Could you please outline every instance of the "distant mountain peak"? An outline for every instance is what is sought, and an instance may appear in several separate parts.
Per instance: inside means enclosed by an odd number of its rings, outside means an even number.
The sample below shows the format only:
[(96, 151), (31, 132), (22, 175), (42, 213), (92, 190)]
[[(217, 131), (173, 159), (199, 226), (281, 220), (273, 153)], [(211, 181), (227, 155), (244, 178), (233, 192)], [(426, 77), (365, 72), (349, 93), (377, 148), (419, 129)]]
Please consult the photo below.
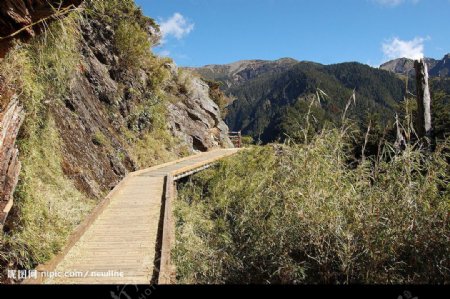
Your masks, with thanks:
[(288, 57), (283, 57), (285, 58), (281, 58), (274, 61), (276, 62), (298, 62), (298, 60)]
[(188, 68), (205, 78), (206, 78), (223, 82), (228, 87), (239, 85), (259, 76), (270, 73), (276, 73), (284, 71), (288, 69), (299, 62), (292, 58), (285, 57), (275, 60), (262, 60), (258, 59), (250, 60), (242, 60), (222, 65), (212, 64), (197, 68)]
[[(411, 77), (415, 76), (414, 64), (414, 60), (406, 58), (399, 58), (387, 62), (381, 65), (380, 69), (386, 70), (397, 74), (406, 75)], [(425, 61), (427, 64), (430, 76), (437, 77), (450, 77), (450, 53), (447, 53), (441, 60), (437, 60), (432, 58), (425, 58)]]

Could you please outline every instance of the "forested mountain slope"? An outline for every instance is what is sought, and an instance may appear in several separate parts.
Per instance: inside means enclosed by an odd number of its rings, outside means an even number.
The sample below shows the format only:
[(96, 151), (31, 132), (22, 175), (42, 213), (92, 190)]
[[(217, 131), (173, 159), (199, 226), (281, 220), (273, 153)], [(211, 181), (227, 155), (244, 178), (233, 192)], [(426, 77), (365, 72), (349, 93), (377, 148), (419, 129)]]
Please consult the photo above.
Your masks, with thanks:
[(321, 102), (314, 105), (314, 109), (321, 122), (326, 121), (337, 121), (344, 110), (349, 98), (355, 89), (357, 105), (350, 115), (363, 124), (367, 119), (369, 114), (372, 116), (376, 115), (385, 120), (394, 115), (393, 110), (395, 105), (402, 100), (405, 93), (405, 83), (394, 75), (386, 71), (374, 69), (368, 66), (357, 63), (346, 63), (326, 66), (310, 62), (300, 62), (281, 72), (268, 72), (252, 78), (244, 84), (224, 88), (225, 92), (236, 99), (228, 108), (227, 123), (234, 130), (241, 130), (246, 134), (266, 142), (274, 141), (289, 133), (290, 123), (295, 122), (295, 115), (307, 112), (310, 101), (316, 98), (318, 90), (323, 91)]
[[(230, 69), (232, 65), (199, 68), (194, 71), (210, 80), (220, 80), (223, 91), (233, 100), (227, 109), (226, 121), (232, 130), (241, 130), (245, 134), (265, 143), (284, 139), (304, 127), (305, 115), (310, 111), (314, 119), (315, 129), (319, 129), (326, 123), (338, 124), (350, 98), (355, 90), (355, 98), (347, 114), (364, 130), (372, 120), (381, 128), (395, 120), (395, 114), (402, 113), (405, 96), (415, 94), (415, 80), (387, 70), (373, 68), (369, 66), (354, 62), (331, 65), (323, 65), (311, 62), (298, 62), (282, 59), (290, 63), (280, 65), (280, 61), (259, 61), (259, 66), (264, 72), (254, 72), (254, 67), (241, 64), (240, 73), (253, 73), (244, 80), (237, 80), (233, 72), (224, 72), (223, 70)], [(436, 99), (433, 104), (439, 126), (448, 124), (441, 112), (448, 111), (448, 80), (443, 77), (432, 77), (431, 82), (432, 92)]]

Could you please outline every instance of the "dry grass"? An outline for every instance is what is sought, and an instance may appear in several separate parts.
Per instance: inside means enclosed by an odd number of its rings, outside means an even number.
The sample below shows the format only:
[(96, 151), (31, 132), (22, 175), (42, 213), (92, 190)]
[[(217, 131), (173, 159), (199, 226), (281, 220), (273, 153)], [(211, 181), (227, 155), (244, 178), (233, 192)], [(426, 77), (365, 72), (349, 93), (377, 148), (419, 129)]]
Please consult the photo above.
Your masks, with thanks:
[(331, 283), (335, 284), (366, 283), (448, 283), (450, 279), (450, 229), (448, 215), (450, 209), (449, 140), (439, 145), (435, 153), (427, 153), (410, 143), (402, 154), (396, 154), (390, 145), (386, 145), (378, 162), (368, 157), (355, 168), (345, 164), (350, 160), (348, 148), (352, 138), (349, 129), (324, 129), (322, 133), (311, 139), (308, 144), (276, 145), (256, 147), (222, 163), (218, 168), (195, 176), (181, 188), (176, 204), (177, 242), (174, 252), (179, 283)]
[(59, 134), (52, 119), (49, 118), (41, 124), (39, 131), (20, 143), (22, 167), (19, 186), (15, 194), (14, 214), (10, 216), (12, 230), (4, 235), (0, 249), (0, 256), (1, 260), (17, 266), (30, 269), (38, 263), (45, 262), (65, 244), (67, 237), (74, 227), (81, 222), (83, 218), (90, 210), (94, 206), (94, 202), (78, 191), (70, 180), (65, 177), (61, 168), (62, 158), (60, 147)]
[(26, 112), (26, 116), (18, 143), (22, 165), (19, 182), (15, 195), (15, 205), (8, 221), (9, 231), (4, 234), (0, 246), (0, 257), (2, 266), (7, 263), (16, 267), (31, 268), (37, 264), (46, 261), (61, 248), (70, 232), (83, 218), (86, 213), (93, 207), (94, 203), (76, 189), (73, 183), (64, 176), (61, 165), (62, 159), (60, 135), (49, 110), (50, 105), (57, 105), (69, 89), (77, 66), (81, 58), (79, 47), (80, 32), (78, 26), (80, 19), (79, 13), (73, 13), (63, 20), (53, 22), (45, 33), (28, 44), (17, 44), (2, 62), (0, 71), (2, 76), (6, 81), (7, 88), (15, 91)]

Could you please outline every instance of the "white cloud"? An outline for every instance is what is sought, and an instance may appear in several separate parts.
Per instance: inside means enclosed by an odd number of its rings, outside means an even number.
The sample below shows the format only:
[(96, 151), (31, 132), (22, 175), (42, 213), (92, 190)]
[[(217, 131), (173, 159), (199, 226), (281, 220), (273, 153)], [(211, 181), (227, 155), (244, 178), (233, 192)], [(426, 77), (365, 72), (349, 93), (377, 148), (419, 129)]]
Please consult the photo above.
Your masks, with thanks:
[(158, 51), (158, 55), (164, 57), (169, 57), (171, 53), (170, 52), (169, 50), (163, 50), (159, 52)]
[(161, 31), (163, 38), (167, 38), (168, 36), (172, 36), (177, 39), (181, 39), (190, 33), (194, 28), (194, 23), (189, 22), (184, 16), (179, 13), (175, 13), (173, 16), (166, 20), (162, 20), (160, 26)]
[(419, 59), (424, 57), (424, 42), (430, 38), (417, 37), (411, 40), (402, 40), (396, 37), (382, 44), (382, 48), (383, 52), (387, 59), (406, 58), (415, 59)]
[(421, 0), (373, 0), (376, 2), (381, 5), (386, 6), (394, 7), (404, 3), (407, 2), (415, 4), (416, 4)]

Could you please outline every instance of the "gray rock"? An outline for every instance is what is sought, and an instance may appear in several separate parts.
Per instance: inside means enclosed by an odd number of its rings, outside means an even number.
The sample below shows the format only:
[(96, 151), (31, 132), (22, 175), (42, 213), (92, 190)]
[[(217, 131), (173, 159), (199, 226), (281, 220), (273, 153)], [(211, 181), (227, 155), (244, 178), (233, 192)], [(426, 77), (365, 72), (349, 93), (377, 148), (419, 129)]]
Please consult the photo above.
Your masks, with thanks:
[(12, 97), (4, 112), (0, 110), (0, 231), (12, 206), (13, 194), (18, 181), (21, 165), (19, 159), (19, 152), (15, 143), (22, 123), (24, 119), (24, 112), (16, 97)]
[(213, 148), (222, 147), (233, 147), (228, 135), (228, 127), (223, 120), (221, 116), (220, 110), (216, 103), (209, 97), (209, 88), (207, 84), (196, 77), (192, 77), (192, 81), (190, 85), (190, 92), (185, 99), (179, 102), (170, 104), (168, 108), (169, 112), (169, 126), (173, 134), (187, 144), (192, 151), (206, 151)]

